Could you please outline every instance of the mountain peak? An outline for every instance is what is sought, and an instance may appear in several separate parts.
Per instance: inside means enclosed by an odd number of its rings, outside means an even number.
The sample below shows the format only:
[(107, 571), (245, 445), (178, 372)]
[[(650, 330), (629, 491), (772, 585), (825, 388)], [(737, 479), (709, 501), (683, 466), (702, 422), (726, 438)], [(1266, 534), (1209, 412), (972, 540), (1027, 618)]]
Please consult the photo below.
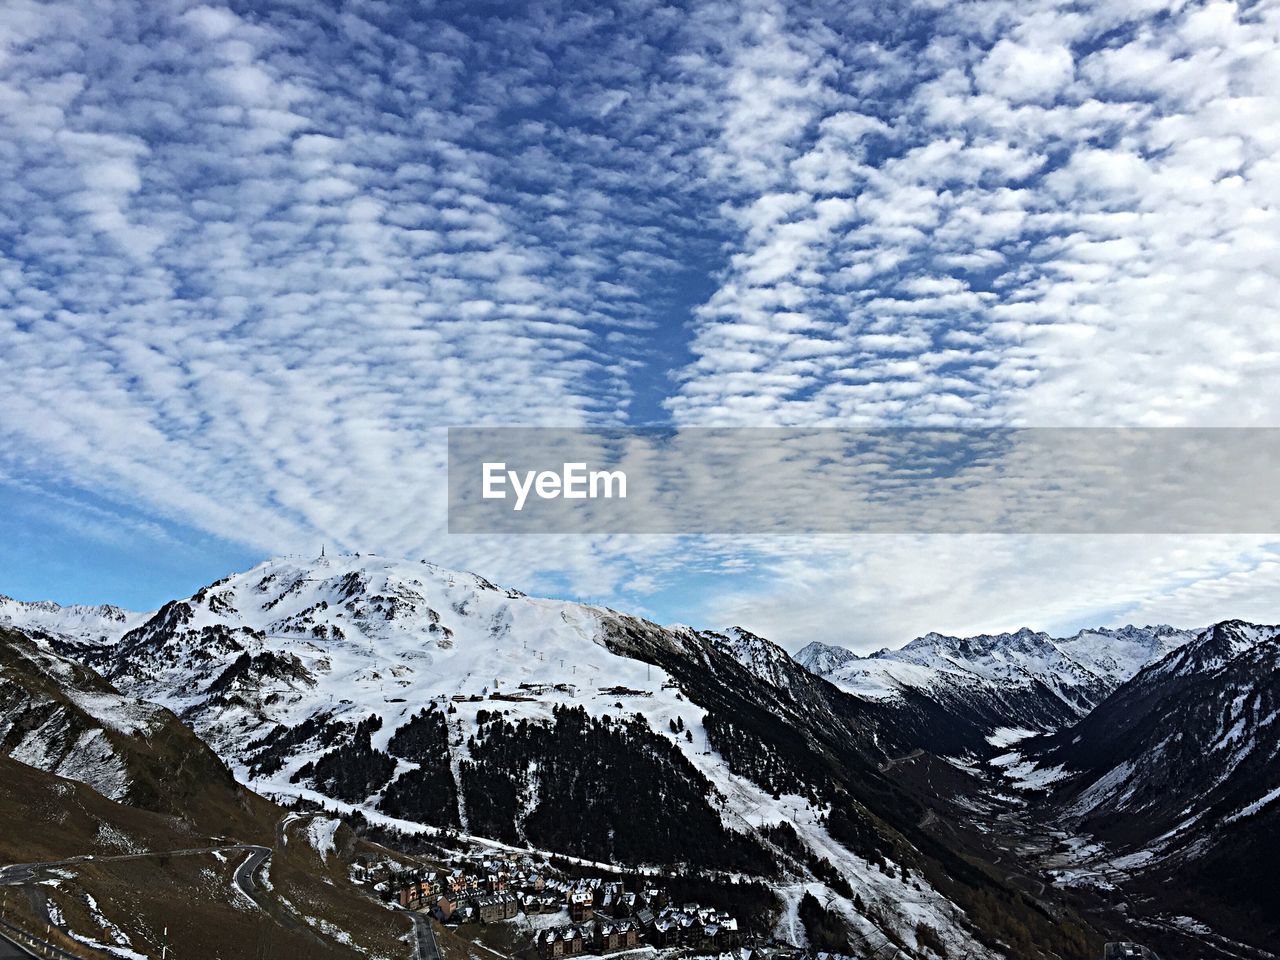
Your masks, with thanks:
[(875, 654), (874, 656), (903, 657), (910, 659), (915, 655), (944, 654), (951, 653), (966, 658), (985, 656), (1000, 650), (1016, 650), (1027, 651), (1038, 647), (1051, 646), (1055, 641), (1048, 635), (1025, 626), (1013, 632), (958, 637), (934, 632), (930, 632), (911, 641), (900, 649)]
[(1261, 645), (1280, 643), (1280, 626), (1255, 624), (1238, 619), (1231, 619), (1215, 623), (1201, 631), (1189, 642), (1181, 646), (1173, 653), (1152, 666), (1152, 672), (1162, 675), (1213, 672)]
[(818, 641), (812, 641), (799, 650), (793, 658), (806, 669), (820, 676), (825, 676), (847, 663), (860, 659), (858, 654), (842, 646), (823, 643)]

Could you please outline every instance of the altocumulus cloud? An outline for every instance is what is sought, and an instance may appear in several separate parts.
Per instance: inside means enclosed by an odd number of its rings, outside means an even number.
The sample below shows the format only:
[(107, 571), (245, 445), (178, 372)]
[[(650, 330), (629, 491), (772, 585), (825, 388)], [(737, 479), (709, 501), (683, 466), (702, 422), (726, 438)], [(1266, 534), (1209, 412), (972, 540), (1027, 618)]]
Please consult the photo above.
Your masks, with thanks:
[[(165, 3), (9, 3), (0, 19), (0, 439), (5, 473), (33, 483), (53, 477), (270, 552), (330, 544), (471, 565), (524, 584), (554, 573), (576, 590), (633, 602), (692, 568), (740, 562), (763, 570), (779, 590), (726, 601), (706, 616), (761, 615), (807, 577), (825, 587), (804, 632), (836, 640), (871, 588), (955, 569), (954, 548), (915, 538), (806, 546), (633, 540), (492, 543), (444, 534), (443, 428), (450, 424), (623, 424), (661, 411), (680, 424), (1270, 424), (1277, 409), (1280, 135), (1278, 10), (1267, 5), (995, 2), (960, 4), (695, 3), (680, 11), (647, 2), (486, 10), (469, 4), (200, 5)], [(1015, 555), (1003, 548), (968, 551), (970, 592), (992, 608), (1038, 594), (1017, 569), (1115, 569), (1129, 608), (1159, 614), (1161, 596), (1184, 622), (1275, 578), (1266, 544), (1214, 539), (1190, 553), (1153, 540), (1118, 551), (1058, 540)], [(1044, 609), (1040, 626), (1118, 610), (1117, 598), (1088, 585)], [(935, 590), (936, 629), (981, 623), (967, 591)], [(893, 640), (906, 623), (868, 613), (862, 635)]]
[[(735, 188), (726, 204), (739, 236), (713, 295), (696, 311), (694, 358), (670, 407), (685, 422), (981, 422), (1051, 424), (1273, 424), (1280, 399), (1274, 373), (1280, 329), (1276, 148), (1280, 141), (1280, 101), (1273, 88), (1280, 57), (1277, 10), (1265, 4), (991, 3), (905, 7), (887, 31), (829, 14), (824, 25), (786, 30), (781, 12), (763, 13), (737, 67), (746, 94), (721, 122), (718, 144)], [(740, 130), (757, 124), (774, 136), (745, 139)]]

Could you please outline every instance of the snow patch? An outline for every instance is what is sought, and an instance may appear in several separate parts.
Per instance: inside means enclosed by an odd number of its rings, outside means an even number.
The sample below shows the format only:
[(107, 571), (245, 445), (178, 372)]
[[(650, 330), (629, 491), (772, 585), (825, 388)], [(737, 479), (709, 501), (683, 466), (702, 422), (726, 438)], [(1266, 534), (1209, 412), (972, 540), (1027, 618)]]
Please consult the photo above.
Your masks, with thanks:
[(322, 861), (326, 861), (330, 855), (336, 852), (336, 832), (342, 824), (340, 820), (316, 817), (310, 820), (307, 827), (307, 837), (309, 842), (319, 855)]
[(1258, 799), (1225, 818), (1223, 823), (1231, 823), (1259, 812), (1265, 807), (1280, 797), (1280, 787), (1277, 787)]
[(986, 737), (987, 742), (995, 748), (1005, 748), (1030, 737), (1038, 735), (1039, 731), (1016, 727), (999, 727)]

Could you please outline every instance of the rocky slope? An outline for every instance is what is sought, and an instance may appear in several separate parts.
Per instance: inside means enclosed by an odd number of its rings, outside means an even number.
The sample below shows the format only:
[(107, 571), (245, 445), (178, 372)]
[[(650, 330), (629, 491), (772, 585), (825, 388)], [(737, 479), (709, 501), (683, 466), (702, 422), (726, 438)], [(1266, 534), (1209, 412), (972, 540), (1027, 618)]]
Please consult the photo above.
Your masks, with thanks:
[(213, 829), (231, 829), (252, 812), (253, 796), (239, 785), (213, 751), (167, 709), (136, 697), (123, 695), (93, 671), (55, 652), (46, 639), (0, 627), (0, 752), (27, 765), (86, 784), (105, 797), (172, 816)]
[[(210, 748), (166, 708), (121, 693), (95, 672), (55, 652), (47, 629), (36, 635), (0, 626), (0, 824), (0, 890), (4, 890), (5, 921), (84, 957), (158, 957), (164, 944), (170, 956), (205, 955), (250, 960), (267, 944), (271, 955), (329, 957), (407, 957), (407, 920), (394, 918), (351, 883), (346, 861), (319, 853), (304, 842), (286, 843), (295, 817), (240, 785)], [(251, 888), (239, 870), (251, 853), (260, 859)]]
[[(1061, 822), (1102, 842), (1104, 854), (1092, 856), (1095, 869), (1101, 859), (1135, 890), (1159, 890), (1168, 911), (1241, 932), (1248, 943), (1270, 943), (1280, 934), (1280, 901), (1275, 885), (1264, 881), (1280, 853), (1280, 627), (1229, 621), (1216, 624), (1134, 675), (1072, 729), (1022, 746), (1022, 762), (1057, 771), (1048, 803)], [(1084, 873), (1085, 880), (1096, 879), (1096, 870)]]

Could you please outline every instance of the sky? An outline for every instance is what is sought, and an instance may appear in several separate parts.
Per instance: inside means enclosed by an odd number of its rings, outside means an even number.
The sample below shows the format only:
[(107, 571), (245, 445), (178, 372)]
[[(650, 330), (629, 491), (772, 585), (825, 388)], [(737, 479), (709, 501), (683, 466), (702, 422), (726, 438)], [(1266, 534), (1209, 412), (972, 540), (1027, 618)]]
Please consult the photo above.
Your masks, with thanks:
[(923, 633), (1161, 621), (1193, 626), (1232, 615), (1274, 622), (1280, 536), (875, 536), (833, 538), (463, 537), (446, 533), (444, 475), (447, 426), (1276, 426), (1280, 393), (1280, 4), (1147, 2), (742, 2), (529, 4), (382, 2), (203, 5), (172, 0), (5, 3), (0, 20), (0, 593), (150, 608), (266, 556), (326, 549), (432, 559), (532, 591), (594, 600), (668, 621), (745, 626), (794, 649), (812, 638), (869, 650)]

